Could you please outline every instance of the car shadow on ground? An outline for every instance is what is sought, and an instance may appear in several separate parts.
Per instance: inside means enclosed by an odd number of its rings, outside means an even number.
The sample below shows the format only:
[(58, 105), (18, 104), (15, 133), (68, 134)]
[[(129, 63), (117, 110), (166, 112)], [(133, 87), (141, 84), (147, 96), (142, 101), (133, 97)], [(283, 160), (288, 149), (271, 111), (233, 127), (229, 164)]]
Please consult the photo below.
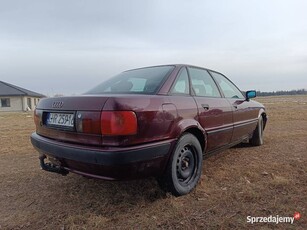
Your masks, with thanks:
[(256, 146), (252, 146), (250, 143), (246, 143), (242, 142), (243, 143), (240, 143), (232, 147), (231, 149), (244, 148), (249, 148), (254, 147)]
[(166, 197), (166, 193), (160, 188), (156, 180), (153, 178), (135, 180), (121, 181), (107, 181), (96, 179), (87, 178), (81, 177), (77, 175), (74, 175), (74, 179), (76, 180), (76, 183), (84, 183), (84, 188), (87, 192), (92, 191), (97, 195), (97, 190), (104, 193), (104, 197), (109, 198), (114, 202), (123, 198), (129, 200), (133, 199), (137, 203), (137, 199), (145, 200), (151, 202), (161, 199)]
[(36, 186), (29, 188), (29, 194), (31, 198), (28, 202), (31, 206), (27, 206), (27, 211), (31, 210), (34, 212), (47, 212), (51, 215), (66, 216), (66, 215), (75, 216), (86, 214), (101, 215), (108, 218), (114, 216), (125, 214), (143, 207), (148, 207), (155, 203), (168, 198), (170, 196), (160, 188), (154, 178), (128, 181), (107, 181), (95, 179), (90, 179), (74, 174), (70, 174), (64, 177), (56, 175), (50, 175), (49, 174), (37, 176), (37, 180), (35, 180)]
[(61, 186), (69, 193), (67, 194), (76, 198), (73, 200), (79, 200), (80, 204), (91, 203), (99, 203), (104, 205), (107, 203), (108, 206), (112, 205), (114, 207), (119, 206), (123, 206), (124, 203), (129, 205), (125, 207), (130, 207), (144, 203), (151, 203), (156, 201), (167, 197), (167, 193), (162, 190), (159, 186), (157, 182), (154, 178), (126, 181), (107, 181), (96, 179), (91, 179), (76, 175), (71, 174), (66, 178), (70, 180), (66, 182)]

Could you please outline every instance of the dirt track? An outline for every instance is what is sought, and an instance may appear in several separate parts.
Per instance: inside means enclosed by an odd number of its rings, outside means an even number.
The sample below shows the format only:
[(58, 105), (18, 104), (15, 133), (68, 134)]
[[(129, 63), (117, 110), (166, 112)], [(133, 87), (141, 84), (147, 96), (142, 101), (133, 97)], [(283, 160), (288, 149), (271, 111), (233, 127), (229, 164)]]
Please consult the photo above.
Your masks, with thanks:
[[(260, 147), (239, 146), (210, 157), (204, 161), (203, 175), (197, 189), (187, 196), (176, 198), (162, 192), (154, 179), (125, 182), (109, 182), (84, 178), (70, 173), (67, 177), (41, 171), (38, 164), (38, 155), (32, 147), (29, 140), (29, 136), (34, 130), (33, 118), (31, 113), (0, 113), (0, 229), (136, 229), (154, 229), (158, 228), (181, 229), (238, 229), (254, 227), (265, 229), (307, 229), (307, 96), (256, 98), (266, 105), (269, 118), (268, 125), (265, 131), (265, 144)], [(300, 212), (302, 216), (300, 220), (295, 220), (293, 225), (287, 223), (275, 224), (268, 224), (264, 223), (254, 224), (247, 223), (247, 216), (293, 216), (295, 211)]]

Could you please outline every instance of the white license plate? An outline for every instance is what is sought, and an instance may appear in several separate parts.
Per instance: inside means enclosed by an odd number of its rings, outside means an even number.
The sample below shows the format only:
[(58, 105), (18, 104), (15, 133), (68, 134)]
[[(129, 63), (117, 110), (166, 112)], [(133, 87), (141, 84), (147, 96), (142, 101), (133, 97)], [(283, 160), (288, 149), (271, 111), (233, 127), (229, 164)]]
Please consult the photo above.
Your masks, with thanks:
[(74, 127), (74, 114), (66, 113), (48, 113), (46, 124), (48, 125), (52, 125), (66, 127)]

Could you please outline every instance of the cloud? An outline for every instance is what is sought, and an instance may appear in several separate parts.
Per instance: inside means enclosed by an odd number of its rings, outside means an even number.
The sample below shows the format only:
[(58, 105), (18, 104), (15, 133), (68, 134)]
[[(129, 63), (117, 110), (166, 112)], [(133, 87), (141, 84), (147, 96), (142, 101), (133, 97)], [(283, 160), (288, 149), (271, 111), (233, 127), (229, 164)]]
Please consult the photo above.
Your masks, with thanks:
[[(215, 69), (226, 74), (243, 88), (256, 88), (262, 90), (273, 90), (306, 87), (307, 63), (307, 16), (305, 12), (307, 1), (248, 1), (238, 0), (228, 1), (224, 0), (212, 1), (148, 1), (110, 1), (86, 0), (50, 1), (43, 0), (15, 1), (0, 2), (0, 79), (46, 94), (59, 93), (81, 93), (112, 75), (130, 68), (169, 63), (187, 63)], [(72, 80), (78, 84), (71, 84)]]

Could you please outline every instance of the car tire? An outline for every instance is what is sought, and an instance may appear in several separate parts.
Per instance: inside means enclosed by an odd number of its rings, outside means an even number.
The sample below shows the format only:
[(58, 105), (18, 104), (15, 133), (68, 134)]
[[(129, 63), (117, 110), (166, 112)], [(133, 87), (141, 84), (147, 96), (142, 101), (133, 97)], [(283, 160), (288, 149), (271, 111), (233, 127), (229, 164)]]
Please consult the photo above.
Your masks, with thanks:
[(157, 180), (161, 188), (167, 192), (171, 192), (175, 196), (179, 196), (187, 194), (193, 190), (196, 186), (200, 178), (202, 171), (202, 161), (203, 159), (201, 146), (197, 138), (193, 135), (189, 133), (184, 133), (179, 139), (168, 163), (166, 171), (164, 175)]
[(264, 128), (263, 121), (263, 117), (261, 116), (260, 115), (256, 129), (254, 130), (252, 138), (250, 140), (250, 144), (254, 146), (261, 146), (263, 143), (263, 126)]

